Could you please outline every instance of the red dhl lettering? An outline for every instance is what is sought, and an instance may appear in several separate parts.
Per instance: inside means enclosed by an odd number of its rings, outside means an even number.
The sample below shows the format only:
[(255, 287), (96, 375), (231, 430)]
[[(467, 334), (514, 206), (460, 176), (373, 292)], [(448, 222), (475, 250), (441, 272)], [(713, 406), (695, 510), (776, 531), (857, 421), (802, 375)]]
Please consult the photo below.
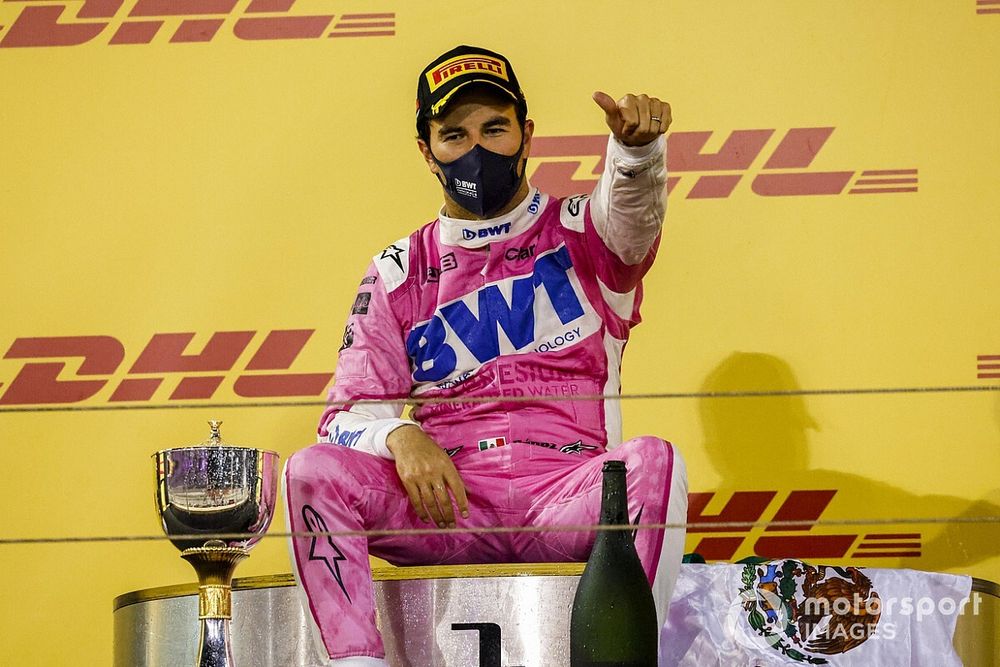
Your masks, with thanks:
[[(778, 495), (778, 491), (735, 491), (718, 514), (706, 514), (705, 509), (717, 494), (710, 492), (689, 494), (688, 523), (696, 525), (688, 529), (688, 538), (705, 533), (727, 533), (698, 538), (691, 550), (708, 560), (729, 561), (748, 555), (771, 558), (831, 559), (850, 558), (887, 558), (920, 557), (921, 534), (870, 534), (846, 533), (829, 535), (809, 534), (814, 523), (820, 519), (838, 492), (834, 490), (792, 490), (784, 499), (776, 511), (767, 519), (767, 509)], [(725, 523), (756, 523), (765, 521), (784, 522), (779, 525), (768, 525), (762, 533), (792, 533), (791, 535), (767, 534), (752, 538), (753, 528), (706, 525)], [(751, 540), (749, 548), (744, 546)]]
[(502, 62), (487, 56), (470, 56), (448, 61), (430, 73), (431, 91), (439, 86), (446, 80), (454, 75), (469, 71), (483, 70), (488, 71), (501, 77), (506, 80), (507, 76)]
[[(107, 31), (109, 45), (151, 43), (167, 20), (175, 24), (178, 18), (182, 19), (168, 40), (172, 43), (211, 41), (237, 6), (236, 0), (137, 0), (127, 3), (123, 0), (84, 0), (73, 21), (68, 15), (70, 5), (62, 4), (29, 5), (23, 7), (8, 28), (0, 24), (0, 48), (77, 46), (93, 40)], [(335, 15), (279, 15), (289, 13), (296, 0), (252, 0), (233, 24), (233, 35), (243, 40), (308, 39), (327, 37), (370, 37), (395, 35), (395, 13), (342, 14), (331, 29)], [(112, 31), (107, 29), (116, 23), (117, 27)]]
[[(93, 398), (108, 385), (126, 357), (125, 345), (112, 336), (71, 336), (61, 337), (16, 338), (4, 355), (5, 359), (38, 360), (25, 362), (0, 397), (0, 405), (38, 405), (76, 403)], [(129, 368), (126, 377), (117, 383), (107, 401), (150, 401), (170, 374), (183, 373), (168, 400), (209, 399), (229, 379), (239, 359), (257, 336), (257, 331), (214, 332), (200, 352), (187, 351), (195, 333), (154, 334)], [(297, 330), (274, 330), (267, 333), (245, 366), (232, 381), (232, 391), (239, 396), (249, 398), (303, 396), (321, 396), (333, 377), (333, 371), (316, 373), (278, 372), (290, 369), (315, 330)], [(73, 379), (64, 377), (68, 359), (82, 359)]]
[[(836, 128), (830, 127), (789, 128), (770, 152), (765, 151), (773, 142), (777, 129), (732, 130), (715, 152), (704, 151), (713, 131), (672, 132), (667, 135), (668, 193), (673, 193), (683, 179), (692, 182), (685, 199), (715, 199), (729, 197), (744, 179), (750, 178), (750, 191), (759, 196), (794, 196), (917, 192), (918, 169), (807, 171)], [(587, 135), (560, 137), (534, 137), (531, 157), (542, 159), (529, 178), (543, 190), (558, 197), (592, 191), (604, 167), (606, 135)], [(583, 156), (599, 158), (592, 172), (593, 179), (576, 178)], [(711, 172), (689, 178), (686, 173)]]

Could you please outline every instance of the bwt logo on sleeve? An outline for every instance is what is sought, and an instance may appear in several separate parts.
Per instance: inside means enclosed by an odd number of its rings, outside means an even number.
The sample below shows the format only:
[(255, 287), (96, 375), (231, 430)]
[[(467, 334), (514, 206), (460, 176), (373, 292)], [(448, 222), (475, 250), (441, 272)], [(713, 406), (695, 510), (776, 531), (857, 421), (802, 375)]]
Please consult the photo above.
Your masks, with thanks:
[(334, 24), (335, 14), (313, 15), (288, 15), (296, 0), (251, 0), (246, 6), (237, 0), (86, 0), (71, 5), (79, 8), (73, 21), (67, 4), (37, 3), (33, 0), (17, 3), (21, 6), (12, 24), (4, 20), (4, 3), (0, 3), (0, 48), (74, 46), (86, 43), (104, 35), (109, 45), (150, 44), (166, 24), (171, 32), (169, 43), (210, 42), (225, 24), (231, 26), (233, 34), (240, 41), (395, 36), (395, 12), (342, 13)]
[(566, 247), (538, 256), (530, 274), (498, 281), (441, 307), (430, 320), (414, 327), (407, 337), (406, 346), (411, 362), (415, 382), (439, 382), (475, 368), (504, 354), (553, 351), (574, 345), (599, 330), (599, 320), (584, 296)]

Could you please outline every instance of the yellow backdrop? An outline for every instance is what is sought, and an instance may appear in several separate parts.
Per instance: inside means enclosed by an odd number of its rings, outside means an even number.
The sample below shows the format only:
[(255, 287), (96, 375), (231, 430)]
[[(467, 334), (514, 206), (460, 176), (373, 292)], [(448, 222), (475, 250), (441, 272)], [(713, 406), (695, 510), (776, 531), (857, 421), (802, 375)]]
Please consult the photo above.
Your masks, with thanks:
[[(4, 451), (0, 499), (0, 538), (158, 534), (152, 502), (152, 451), (203, 441), (208, 418), (222, 419), (226, 441), (278, 450), (283, 458), (313, 440), (318, 407), (246, 407), (247, 402), (316, 401), (324, 396), (358, 278), (372, 254), (434, 216), (441, 195), (414, 148), (413, 101), (417, 73), (428, 60), (458, 43), (476, 43), (505, 53), (516, 67), (537, 124), (532, 180), (556, 194), (590, 188), (606, 128), (590, 93), (648, 92), (672, 101), (670, 205), (660, 257), (646, 283), (645, 321), (632, 337), (623, 372), (626, 393), (974, 386), (996, 385), (1000, 370), (998, 157), (1000, 148), (1000, 14), (980, 12), (974, 0), (816, 3), (584, 2), (463, 3), (341, 0), (31, 0), (0, 3), (0, 187), (2, 318), (0, 329), (0, 442)], [(1000, 579), (997, 524), (809, 526), (811, 520), (1000, 516), (1000, 393), (955, 392), (638, 400), (625, 402), (625, 435), (660, 434), (680, 445), (689, 463), (693, 519), (803, 520), (799, 529), (691, 533), (688, 548), (721, 559), (790, 551), (819, 562), (944, 570)], [(167, 542), (0, 546), (4, 586), (0, 663), (15, 665), (110, 664), (112, 598), (125, 591), (192, 580), (190, 569)], [(242, 576), (289, 571), (285, 541), (266, 538), (239, 571)], [(22, 411), (26, 409), (167, 406), (205, 404), (184, 410)]]

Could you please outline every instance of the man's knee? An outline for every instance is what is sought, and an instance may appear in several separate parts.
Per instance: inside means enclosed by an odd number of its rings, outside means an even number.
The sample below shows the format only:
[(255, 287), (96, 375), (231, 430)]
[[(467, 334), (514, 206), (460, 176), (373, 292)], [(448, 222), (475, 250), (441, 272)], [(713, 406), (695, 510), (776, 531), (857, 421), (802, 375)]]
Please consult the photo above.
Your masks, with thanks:
[(293, 453), (285, 463), (284, 480), (288, 490), (295, 490), (298, 494), (311, 495), (318, 492), (325, 494), (336, 492), (359, 483), (358, 477), (367, 461), (362, 460), (363, 454), (342, 446), (325, 443), (318, 443)]
[(326, 471), (331, 465), (335, 465), (338, 455), (334, 450), (338, 447), (322, 443), (318, 443), (297, 451), (286, 460), (285, 471), (286, 479), (306, 483), (317, 481), (324, 476)]
[(672, 443), (653, 436), (640, 436), (624, 443), (614, 450), (613, 455), (625, 462), (628, 473), (645, 477), (664, 478), (668, 476), (672, 477), (674, 472), (685, 472), (685, 466), (679, 451)]
[(612, 455), (625, 463), (630, 486), (638, 492), (649, 496), (648, 500), (654, 502), (664, 500), (664, 494), (671, 499), (669, 503), (675, 507), (682, 505), (686, 508), (687, 483), (686, 466), (678, 448), (671, 443), (653, 436), (641, 436), (628, 441), (615, 449)]

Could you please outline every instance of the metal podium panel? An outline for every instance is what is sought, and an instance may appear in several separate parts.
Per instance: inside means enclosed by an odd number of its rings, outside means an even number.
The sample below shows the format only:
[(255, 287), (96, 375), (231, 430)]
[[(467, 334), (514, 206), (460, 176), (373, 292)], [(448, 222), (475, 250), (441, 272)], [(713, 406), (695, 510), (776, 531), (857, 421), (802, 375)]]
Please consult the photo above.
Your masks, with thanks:
[(395, 667), (542, 667), (561, 667), (569, 665), (569, 632), (570, 614), (578, 580), (578, 576), (529, 576), (456, 579), (437, 579), (378, 582), (376, 596), (389, 663)]
[[(232, 633), (234, 657), (239, 667), (300, 667), (325, 664), (311, 638), (306, 613), (293, 586), (284, 586), (234, 591)], [(118, 608), (114, 613), (114, 667), (191, 667), (195, 666), (199, 640), (198, 600), (196, 591), (191, 593), (140, 602)]]
[[(570, 611), (582, 564), (516, 565), (392, 568), (374, 572), (376, 601), (389, 664), (393, 667), (566, 667), (569, 663), (568, 631)], [(315, 643), (312, 623), (291, 575), (235, 579), (233, 590), (232, 641), (237, 667), (319, 667), (325, 664), (321, 647)], [(116, 598), (114, 616), (114, 667), (193, 667), (198, 646), (199, 621), (196, 585), (187, 585), (137, 591)], [(953, 642), (966, 667), (995, 667), (1000, 664), (1000, 588), (993, 582), (973, 579), (973, 597), (977, 613), (960, 616)]]
[[(407, 578), (379, 580), (376, 572), (375, 596), (388, 662), (393, 667), (558, 667), (569, 666), (568, 632), (570, 612), (582, 564), (565, 565), (434, 568), (407, 568)], [(233, 594), (232, 644), (237, 667), (313, 667), (325, 664), (304, 604), (290, 575), (235, 580)], [(195, 664), (199, 632), (196, 588), (190, 585), (134, 592), (116, 599), (114, 618), (114, 667), (190, 667)]]

